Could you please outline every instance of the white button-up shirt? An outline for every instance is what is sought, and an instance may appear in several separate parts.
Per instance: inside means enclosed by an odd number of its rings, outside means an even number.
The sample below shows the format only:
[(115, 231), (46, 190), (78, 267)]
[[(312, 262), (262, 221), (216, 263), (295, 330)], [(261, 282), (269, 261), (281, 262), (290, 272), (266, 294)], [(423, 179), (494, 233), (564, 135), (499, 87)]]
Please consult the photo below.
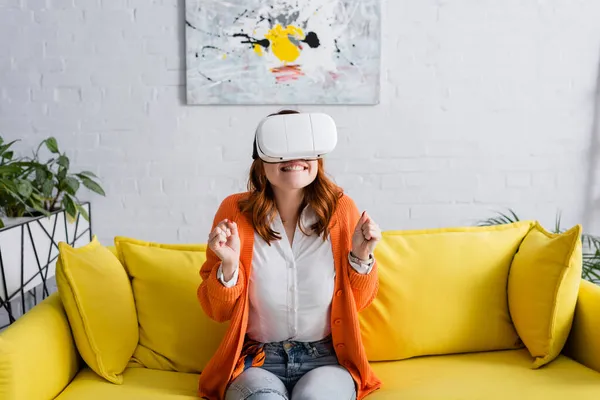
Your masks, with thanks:
[[(306, 232), (311, 234), (306, 236), (297, 225), (291, 246), (280, 217), (277, 213), (271, 228), (282, 235), (282, 239), (273, 241), (270, 247), (255, 231), (252, 266), (252, 271), (249, 282), (250, 315), (247, 334), (251, 339), (264, 343), (292, 340), (306, 342), (321, 340), (331, 333), (330, 317), (335, 278), (334, 260), (330, 238), (324, 241), (309, 228), (317, 219), (311, 208), (307, 206), (300, 215), (301, 224)], [(349, 256), (350, 263), (357, 272), (365, 274), (369, 273), (373, 264), (373, 258), (366, 265)], [(230, 281), (225, 282), (220, 268), (218, 274), (220, 280), (227, 288), (237, 284), (238, 274), (237, 268)]]

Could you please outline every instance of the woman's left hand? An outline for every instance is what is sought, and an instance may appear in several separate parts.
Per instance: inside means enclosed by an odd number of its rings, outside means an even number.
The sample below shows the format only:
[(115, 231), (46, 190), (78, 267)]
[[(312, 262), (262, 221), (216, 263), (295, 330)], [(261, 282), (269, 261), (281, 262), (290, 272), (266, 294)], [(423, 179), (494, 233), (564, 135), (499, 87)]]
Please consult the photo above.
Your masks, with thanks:
[(368, 260), (371, 253), (372, 254), (378, 242), (381, 240), (382, 236), (379, 226), (370, 218), (368, 214), (364, 211), (361, 216), (354, 231), (352, 238), (352, 253), (357, 257), (363, 260)]

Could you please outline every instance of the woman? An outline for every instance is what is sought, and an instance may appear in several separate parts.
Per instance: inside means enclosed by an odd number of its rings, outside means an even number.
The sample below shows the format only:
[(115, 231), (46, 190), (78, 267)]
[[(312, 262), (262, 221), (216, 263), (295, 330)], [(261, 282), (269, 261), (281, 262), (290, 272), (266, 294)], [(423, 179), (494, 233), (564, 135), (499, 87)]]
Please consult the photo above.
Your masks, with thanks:
[[(360, 215), (353, 201), (325, 176), (322, 159), (315, 161), (298, 160), (275, 164), (263, 162), (258, 156), (255, 145), (248, 186), (249, 192), (230, 196), (223, 201), (216, 214), (208, 242), (207, 259), (201, 269), (202, 282), (198, 291), (199, 300), (207, 315), (219, 322), (230, 321), (230, 325), (222, 342), (200, 377), (199, 394), (209, 399), (241, 400), (324, 399), (360, 399), (380, 387), (381, 383), (371, 370), (361, 341), (358, 312), (368, 306), (378, 292), (377, 266), (373, 257), (374, 248), (381, 237), (381, 230), (365, 212)], [(297, 113), (291, 110), (272, 115)]]

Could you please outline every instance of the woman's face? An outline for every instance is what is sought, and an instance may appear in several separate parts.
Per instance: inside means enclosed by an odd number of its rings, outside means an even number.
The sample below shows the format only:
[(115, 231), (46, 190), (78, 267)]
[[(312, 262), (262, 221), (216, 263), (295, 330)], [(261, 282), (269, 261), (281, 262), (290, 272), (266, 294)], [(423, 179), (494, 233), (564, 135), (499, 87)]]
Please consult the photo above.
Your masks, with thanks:
[(318, 161), (293, 160), (288, 162), (280, 163), (263, 163), (265, 173), (268, 180), (273, 186), (281, 190), (292, 190), (303, 189), (309, 185), (315, 180), (318, 170)]

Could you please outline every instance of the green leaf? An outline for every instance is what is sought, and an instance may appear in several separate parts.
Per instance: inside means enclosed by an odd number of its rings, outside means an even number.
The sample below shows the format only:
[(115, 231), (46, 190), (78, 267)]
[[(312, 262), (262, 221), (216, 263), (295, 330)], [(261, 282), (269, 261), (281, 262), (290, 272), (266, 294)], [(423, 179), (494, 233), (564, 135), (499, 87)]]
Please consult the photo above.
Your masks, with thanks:
[(105, 196), (105, 193), (101, 186), (97, 183), (91, 179), (84, 176), (80, 176), (80, 178), (85, 187), (94, 192), (103, 196)]
[(29, 198), (32, 194), (33, 188), (30, 182), (25, 180), (20, 180), (18, 181), (17, 182), (17, 192), (25, 199)]
[(77, 214), (76, 203), (71, 196), (67, 194), (63, 197), (62, 201), (63, 207), (64, 207), (67, 214), (73, 218), (75, 218), (76, 214)]
[(22, 168), (21, 166), (16, 164), (17, 165), (4, 165), (0, 166), (0, 176), (20, 176), (22, 172)]
[(499, 213), (502, 217), (506, 224), (513, 223), (519, 221), (519, 219), (518, 217), (512, 209), (509, 209), (511, 215), (510, 216), (503, 213)]
[(12, 160), (13, 156), (14, 156), (14, 152), (12, 151), (8, 151), (2, 154), (2, 158), (6, 160)]
[(44, 169), (40, 167), (36, 167), (35, 170), (35, 181), (38, 186), (41, 186), (44, 182), (46, 179), (48, 175)]
[(598, 252), (600, 249), (600, 238), (587, 234), (582, 234), (582, 241), (584, 245), (588, 248), (592, 249), (593, 248), (597, 250)]
[(13, 141), (5, 144), (2, 142), (0, 142), (0, 154), (4, 154), (14, 143), (18, 141), (19, 140), (15, 140)]
[(89, 216), (87, 210), (81, 204), (77, 203), (76, 204), (77, 210), (81, 213), (82, 217), (87, 221), (89, 221)]
[(60, 166), (66, 169), (68, 169), (70, 165), (70, 161), (68, 157), (64, 155), (62, 155), (58, 157), (57, 162), (59, 165)]
[(53, 195), (52, 194), (54, 187), (54, 182), (51, 180), (46, 180), (42, 185), (42, 193), (45, 198), (49, 198)]
[(78, 174), (75, 175), (79, 176), (81, 175), (94, 178), (98, 178), (93, 172), (87, 171), (83, 171)]
[(8, 192), (9, 194), (12, 192), (17, 192), (15, 183), (11, 180), (2, 178), (0, 176), (0, 187), (2, 187), (2, 190)]
[(45, 142), (46, 146), (51, 153), (58, 154), (59, 152), (58, 145), (56, 139), (53, 137), (51, 137), (45, 140)]
[(561, 233), (561, 211), (557, 212), (557, 216), (556, 216), (554, 232), (553, 233), (557, 234)]
[(3, 223), (2, 219), (0, 219), (0, 228), (4, 228), (5, 226), (4, 221)]
[(591, 281), (600, 281), (600, 275), (594, 271), (590, 269), (584, 269), (583, 274), (584, 278), (585, 278)]
[(59, 170), (57, 174), (57, 179), (60, 181), (64, 180), (66, 178), (67, 174), (67, 169), (63, 168), (59, 168)]
[(508, 224), (520, 221), (519, 217), (516, 214), (512, 209), (509, 210), (510, 215), (500, 212), (496, 213), (500, 216), (490, 218), (479, 222), (478, 226), (486, 226), (499, 225)]
[(78, 180), (72, 177), (66, 177), (64, 181), (64, 190), (68, 193), (74, 196), (78, 190), (80, 186), (80, 184)]

